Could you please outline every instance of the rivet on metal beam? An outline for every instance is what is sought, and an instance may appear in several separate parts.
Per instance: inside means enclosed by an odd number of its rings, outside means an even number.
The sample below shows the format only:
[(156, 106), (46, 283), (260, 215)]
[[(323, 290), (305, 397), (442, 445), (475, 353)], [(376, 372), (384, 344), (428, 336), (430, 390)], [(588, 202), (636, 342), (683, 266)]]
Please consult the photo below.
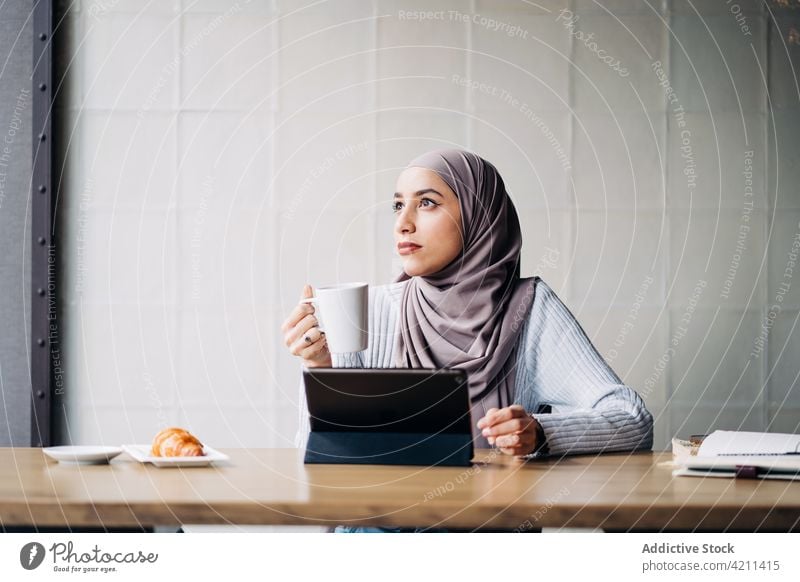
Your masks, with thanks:
[(45, 340), (41, 338), (38, 338), (37, 341), (37, 345), (40, 345), (38, 346), (43, 347), (45, 344)]

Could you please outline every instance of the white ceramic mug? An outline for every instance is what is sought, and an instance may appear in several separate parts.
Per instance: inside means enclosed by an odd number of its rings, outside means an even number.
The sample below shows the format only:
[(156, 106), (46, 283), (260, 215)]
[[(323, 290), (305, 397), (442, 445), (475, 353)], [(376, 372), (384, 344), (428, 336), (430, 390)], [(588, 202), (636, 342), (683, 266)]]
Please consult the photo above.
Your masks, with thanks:
[(368, 283), (356, 282), (314, 288), (315, 297), (301, 299), (301, 303), (313, 303), (315, 307), (315, 315), (319, 322), (319, 330), (325, 332), (327, 338), (328, 348), (331, 353), (348, 353), (362, 351), (368, 349)]

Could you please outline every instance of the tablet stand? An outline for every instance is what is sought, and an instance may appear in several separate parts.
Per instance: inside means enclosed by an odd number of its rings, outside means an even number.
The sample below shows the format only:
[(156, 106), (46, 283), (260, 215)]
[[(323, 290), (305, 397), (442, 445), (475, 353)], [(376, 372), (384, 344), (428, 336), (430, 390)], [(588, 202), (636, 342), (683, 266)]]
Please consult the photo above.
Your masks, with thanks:
[(392, 465), (457, 466), (470, 466), (473, 455), (472, 435), (463, 433), (441, 433), (437, 434), (388, 432), (382, 433), (354, 432), (334, 432), (310, 431), (304, 462), (311, 464), (367, 464)]

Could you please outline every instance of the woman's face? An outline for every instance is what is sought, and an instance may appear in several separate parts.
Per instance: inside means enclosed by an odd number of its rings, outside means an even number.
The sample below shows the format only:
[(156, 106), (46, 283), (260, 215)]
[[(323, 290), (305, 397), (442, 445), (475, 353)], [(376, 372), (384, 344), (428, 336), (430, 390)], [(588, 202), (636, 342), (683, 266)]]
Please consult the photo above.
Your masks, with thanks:
[(398, 178), (393, 206), (396, 219), (394, 232), (396, 245), (410, 242), (420, 246), (408, 248), (395, 246), (403, 262), (405, 273), (410, 276), (425, 276), (437, 273), (458, 257), (463, 247), (460, 206), (457, 197), (450, 187), (434, 171), (418, 167), (411, 167), (404, 170)]

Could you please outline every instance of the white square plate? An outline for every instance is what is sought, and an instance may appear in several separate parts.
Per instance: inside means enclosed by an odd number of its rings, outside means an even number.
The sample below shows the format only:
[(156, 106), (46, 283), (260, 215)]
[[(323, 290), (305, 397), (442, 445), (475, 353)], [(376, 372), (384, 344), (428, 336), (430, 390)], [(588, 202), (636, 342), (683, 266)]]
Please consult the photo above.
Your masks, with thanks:
[(150, 455), (151, 445), (122, 445), (123, 450), (136, 460), (143, 463), (148, 462), (158, 467), (189, 467), (206, 466), (215, 461), (223, 461), (230, 460), (228, 456), (208, 446), (203, 447), (205, 455), (193, 457), (158, 457)]

